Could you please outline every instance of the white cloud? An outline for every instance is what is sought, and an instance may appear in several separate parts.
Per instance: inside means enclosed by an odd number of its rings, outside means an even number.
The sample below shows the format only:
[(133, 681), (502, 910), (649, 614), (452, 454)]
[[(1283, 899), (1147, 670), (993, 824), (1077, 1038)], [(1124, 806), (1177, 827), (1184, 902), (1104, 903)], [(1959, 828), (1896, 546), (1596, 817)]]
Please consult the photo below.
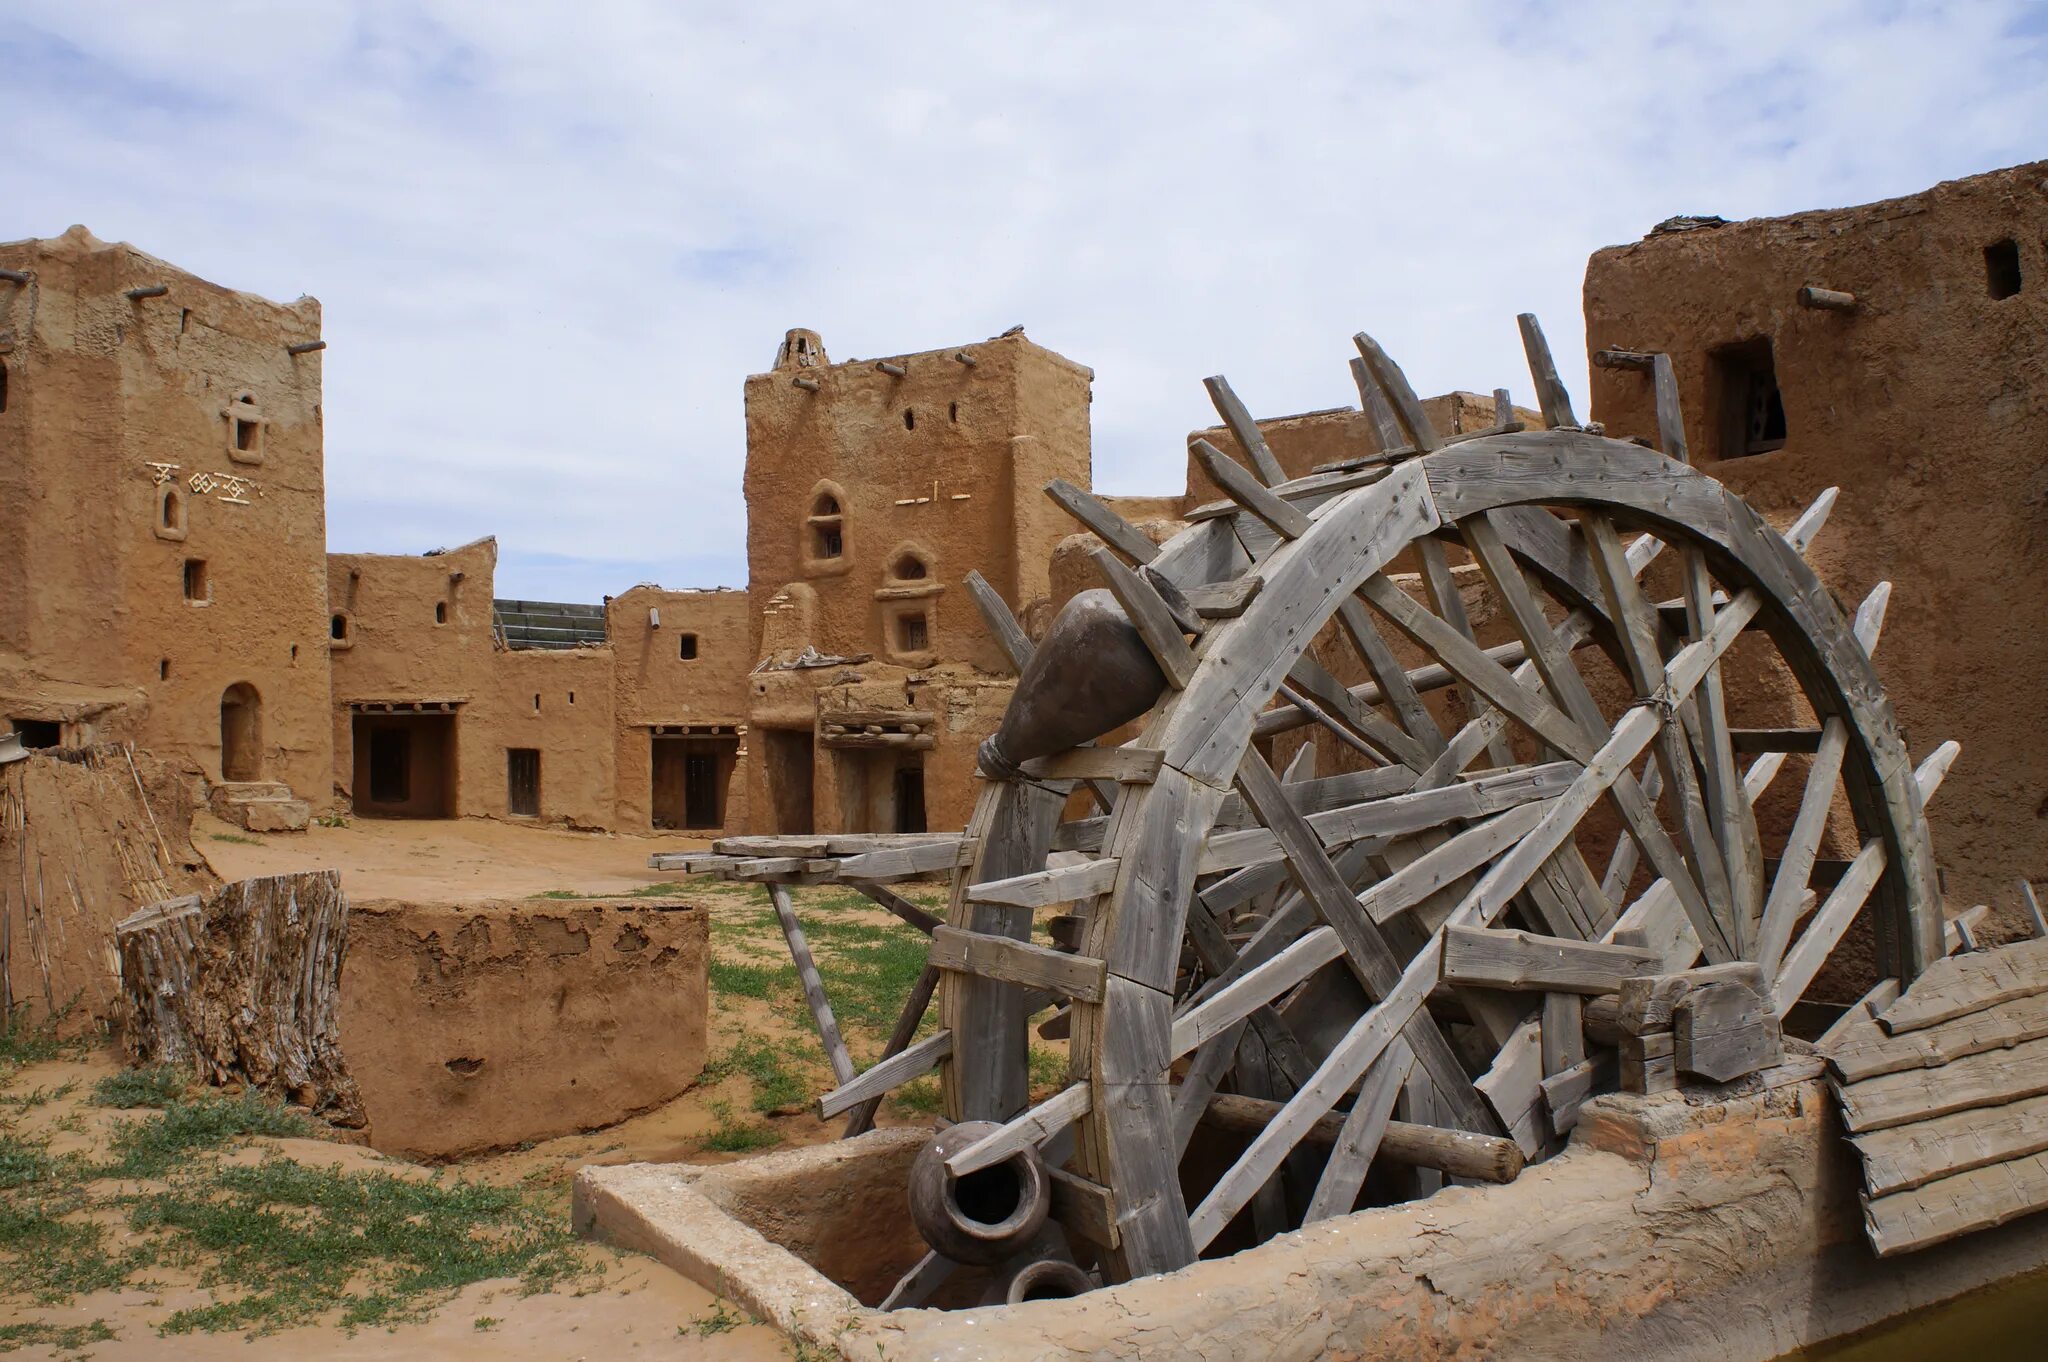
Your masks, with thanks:
[(1586, 254), (1681, 211), (1748, 216), (1878, 198), (2038, 155), (2048, 109), (2041, 26), (2024, 3), (1566, 4), (743, 7), (698, 15), (655, 2), (218, 5), (210, 7), (0, 2), (0, 109), (11, 143), (0, 181), (0, 238), (52, 234), (77, 220), (230, 285), (324, 301), (331, 542), (335, 548), (410, 551), (498, 533), (503, 594), (589, 598), (648, 576), (678, 585), (743, 581), (741, 385), (791, 324), (818, 327), (836, 359), (942, 346), (1027, 323), (1034, 337), (1096, 368), (1096, 481), (1113, 491), (1171, 490), (1183, 472), (1182, 434), (1209, 419), (1198, 379), (1222, 371), (1261, 413), (1349, 402), (1348, 334), (1373, 329), (1426, 391), (1507, 384), (1528, 397), (1512, 314), (1535, 309), (1582, 392), (1578, 293)]

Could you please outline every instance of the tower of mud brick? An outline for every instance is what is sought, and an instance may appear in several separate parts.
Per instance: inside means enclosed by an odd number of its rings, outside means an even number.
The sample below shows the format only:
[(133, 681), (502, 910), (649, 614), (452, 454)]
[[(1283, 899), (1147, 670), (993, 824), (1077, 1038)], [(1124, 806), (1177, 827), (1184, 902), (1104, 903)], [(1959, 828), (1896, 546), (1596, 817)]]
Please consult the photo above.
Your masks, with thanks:
[[(1937, 736), (1959, 739), (1963, 752), (1930, 813), (1951, 911), (1989, 900), (2005, 933), (2024, 931), (2012, 880), (2048, 876), (2048, 735), (2037, 700), (2048, 657), (2040, 603), (2048, 594), (2048, 544), (2042, 528), (2048, 477), (2048, 161), (1956, 180), (1892, 201), (1762, 220), (1669, 219), (1640, 241), (1596, 252), (1584, 278), (1594, 417), (1621, 438), (1657, 435), (1655, 384), (1647, 356), (1668, 355), (1691, 461), (1782, 523), (1826, 487), (1840, 487), (1840, 502), (1809, 557), (1840, 601), (1852, 608), (1882, 580), (1893, 583), (1879, 667), (1915, 751)], [(1793, 708), (1735, 716), (1744, 726), (1804, 725), (1811, 717)], [(1786, 823), (1799, 788), (1791, 783), (1759, 814)], [(1824, 856), (1854, 855), (1854, 846), (1827, 845)], [(1746, 665), (1739, 646), (1723, 669)]]
[(976, 570), (1027, 620), (1044, 611), (1052, 548), (1072, 527), (1041, 490), (1053, 478), (1090, 481), (1090, 370), (1028, 340), (1018, 328), (987, 341), (915, 354), (831, 364), (815, 332), (790, 331), (771, 370), (746, 380), (748, 548), (755, 654), (762, 660), (749, 682), (747, 771), (751, 831), (785, 833), (922, 831), (961, 826), (972, 803), (975, 746), (998, 722), (1009, 692), (1009, 668), (962, 582)]
[(0, 711), (34, 747), (129, 739), (207, 779), (234, 807), (222, 811), (267, 827), (303, 825), (307, 801), (326, 802), (332, 765), (322, 468), (320, 306), (309, 296), (285, 306), (208, 283), (123, 244), (105, 244), (77, 226), (58, 238), (0, 244), (0, 582)]

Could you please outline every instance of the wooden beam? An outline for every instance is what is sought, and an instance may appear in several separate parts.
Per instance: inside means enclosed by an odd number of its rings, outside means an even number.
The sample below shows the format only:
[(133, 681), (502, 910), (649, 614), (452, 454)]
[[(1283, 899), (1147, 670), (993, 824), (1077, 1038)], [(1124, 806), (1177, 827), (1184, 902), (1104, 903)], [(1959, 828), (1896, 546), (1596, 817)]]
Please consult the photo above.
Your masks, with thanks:
[(1522, 991), (1554, 991), (1581, 994), (1617, 994), (1624, 979), (1661, 972), (1661, 959), (1650, 950), (1537, 935), (1526, 931), (1454, 926), (1445, 928), (1440, 976), (1448, 983)]
[[(940, 969), (927, 963), (905, 1001), (878, 1063), (894, 1058), (909, 1048), (928, 1008), (940, 977)], [(841, 1138), (853, 1138), (872, 1128), (883, 1095), (878, 1094), (854, 1106)]]
[(1021, 674), (1034, 651), (1033, 646), (1006, 603), (978, 570), (970, 570), (965, 579), (968, 590), (996, 642), (1010, 662), (1015, 673)]
[(787, 886), (777, 883), (768, 886), (774, 910), (797, 970), (807, 1004), (823, 1043), (828, 1061), (839, 1084), (843, 1087), (854, 1079), (855, 1073), (796, 913)]
[(876, 1098), (929, 1071), (952, 1053), (952, 1031), (942, 1028), (930, 1036), (881, 1061), (819, 1098), (817, 1106), (820, 1119), (830, 1119), (872, 1098)]
[(1807, 923), (1805, 930), (1777, 968), (1771, 994), (1772, 1007), (1782, 1019), (1798, 1001), (1870, 895), (1889, 860), (1883, 840), (1873, 839), (1860, 850), (1848, 871)]
[(1796, 922), (1795, 914), (1810, 881), (1814, 863), (1835, 798), (1848, 741), (1847, 726), (1840, 718), (1829, 717), (1824, 723), (1797, 814), (1778, 859), (1778, 868), (1764, 912), (1754, 956), (1770, 976), (1775, 974), (1789, 944)]
[(1370, 1069), (1351, 1108), (1344, 1119), (1302, 1220), (1303, 1226), (1352, 1211), (1369, 1166), (1378, 1151), (1402, 1087), (1415, 1063), (1414, 1052), (1398, 1038)]
[[(1395, 1163), (1438, 1170), (1456, 1177), (1493, 1184), (1511, 1183), (1527, 1163), (1525, 1157), (1512, 1140), (1390, 1119), (1381, 1140), (1379, 1156)], [(1257, 1135), (1283, 1110), (1282, 1102), (1230, 1094), (1216, 1094), (1203, 1115), (1203, 1122), (1236, 1134)], [(1329, 1146), (1339, 1137), (1345, 1114), (1331, 1111), (1306, 1128), (1302, 1143)]]
[(942, 969), (1047, 991), (1064, 998), (1094, 1003), (1104, 997), (1106, 966), (1101, 960), (1054, 950), (1025, 941), (941, 925), (933, 934), (929, 960)]
[(1175, 1018), (1169, 1055), (1174, 1058), (1184, 1055), (1260, 1008), (1271, 1004), (1314, 972), (1345, 953), (1335, 930), (1325, 925), (1305, 934), (1270, 959), (1249, 969), (1227, 985), (1210, 994)]
[(1555, 362), (1535, 313), (1518, 314), (1517, 321), (1539, 404), (1547, 426), (1551, 428), (1577, 428), (1579, 424), (1573, 413), (1570, 396), (1558, 374)]
[(1085, 1080), (1070, 1085), (1059, 1093), (956, 1153), (946, 1161), (946, 1169), (955, 1178), (963, 1177), (1003, 1162), (1026, 1148), (1041, 1146), (1087, 1114), (1092, 1105), (1092, 1085)]
[(929, 937), (942, 920), (884, 886), (872, 883), (862, 883), (855, 886), (866, 897)]
[(1184, 690), (1194, 676), (1195, 658), (1166, 605), (1152, 585), (1103, 548), (1095, 548), (1090, 554), (1109, 588), (1130, 619), (1174, 690)]
[(968, 886), (967, 893), (968, 902), (1036, 909), (1056, 904), (1086, 900), (1107, 892), (1114, 885), (1119, 863), (1115, 857), (1106, 857)]
[(1268, 445), (1257, 423), (1223, 377), (1219, 375), (1206, 378), (1204, 384), (1219, 414), (1248, 456), (1260, 479), (1269, 486), (1286, 481), (1285, 472)]
[(1412, 448), (1424, 454), (1439, 448), (1440, 440), (1423, 406), (1401, 368), (1371, 336), (1362, 331), (1354, 335), (1354, 343), (1370, 374), (1385, 397)]
[(1158, 546), (1093, 494), (1062, 479), (1055, 479), (1044, 486), (1047, 495), (1108, 546), (1134, 565), (1150, 564), (1159, 555)]

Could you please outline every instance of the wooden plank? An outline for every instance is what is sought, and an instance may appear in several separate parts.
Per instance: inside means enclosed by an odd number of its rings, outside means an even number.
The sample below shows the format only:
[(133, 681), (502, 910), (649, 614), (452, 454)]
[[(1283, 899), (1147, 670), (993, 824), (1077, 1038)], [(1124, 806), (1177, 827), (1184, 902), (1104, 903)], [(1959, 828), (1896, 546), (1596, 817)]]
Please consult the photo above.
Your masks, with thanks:
[(1914, 1250), (2004, 1223), (2048, 1206), (2048, 1155), (2038, 1154), (1973, 1170), (1871, 1202), (1865, 1207), (1866, 1229), (1880, 1258)]
[(1295, 539), (1306, 533), (1311, 524), (1308, 515), (1272, 491), (1242, 466), (1205, 439), (1196, 438), (1191, 444), (1191, 451), (1223, 492), (1244, 510), (1262, 522), (1283, 539)]
[(896, 847), (849, 856), (836, 862), (837, 876), (843, 882), (861, 881), (884, 882), (918, 878), (952, 870), (972, 862), (976, 848), (969, 838), (948, 838), (901, 847)]
[(964, 1177), (1000, 1163), (1025, 1149), (1042, 1146), (1087, 1114), (1092, 1104), (1092, 1086), (1088, 1081), (1072, 1084), (1053, 1097), (1008, 1122), (946, 1160), (947, 1171), (955, 1177)]
[(1287, 479), (1279, 460), (1274, 456), (1257, 423), (1223, 376), (1218, 375), (1204, 379), (1204, 384), (1218, 413), (1247, 454), (1260, 479), (1268, 485), (1279, 484)]
[(1116, 1229), (1115, 1199), (1110, 1189), (1060, 1168), (1048, 1167), (1046, 1171), (1050, 1182), (1050, 1215), (1069, 1232), (1106, 1249), (1115, 1249), (1121, 1241)]
[(1263, 578), (1255, 572), (1246, 572), (1226, 582), (1211, 584), (1186, 591), (1186, 598), (1199, 617), (1205, 621), (1240, 616), (1263, 587)]
[[(942, 972), (935, 966), (927, 962), (910, 991), (888, 1038), (878, 1063), (894, 1058), (910, 1047), (935, 992)], [(850, 1112), (841, 1138), (853, 1138), (872, 1128), (882, 1097), (878, 1094), (856, 1105)]]
[(797, 970), (807, 1004), (823, 1042), (829, 1064), (842, 1088), (855, 1078), (855, 1069), (847, 1052), (787, 888), (780, 884), (770, 884), (769, 891), (774, 910)]
[[(1378, 1152), (1383, 1159), (1411, 1166), (1434, 1169), (1474, 1181), (1501, 1184), (1513, 1181), (1527, 1161), (1512, 1140), (1399, 1120), (1388, 1121)], [(1230, 1094), (1216, 1094), (1202, 1119), (1218, 1128), (1240, 1134), (1258, 1135), (1284, 1108), (1281, 1102)], [(1327, 1146), (1335, 1143), (1345, 1119), (1343, 1113), (1329, 1112), (1306, 1128), (1302, 1143)]]
[(1354, 343), (1371, 376), (1386, 399), (1412, 448), (1425, 454), (1439, 447), (1439, 437), (1423, 406), (1401, 368), (1371, 336), (1362, 331), (1354, 335)]
[(1046, 494), (1112, 550), (1134, 565), (1150, 564), (1159, 554), (1159, 547), (1096, 496), (1062, 479), (1055, 479), (1045, 485)]
[(876, 1064), (819, 1098), (817, 1105), (820, 1119), (830, 1119), (872, 1098), (876, 1098), (929, 1071), (952, 1053), (952, 1031), (942, 1028), (923, 1040)]
[(1676, 1008), (1673, 1031), (1678, 1069), (1722, 1083), (1778, 1064), (1784, 1055), (1777, 1019), (1757, 992), (1737, 982), (1713, 982), (1691, 990)]
[(1348, 364), (1360, 396), (1361, 408), (1372, 425), (1380, 448), (1371, 458), (1389, 461), (1417, 454), (1402, 428), (1382, 387), (1363, 357), (1353, 357)]
[(1874, 839), (1862, 848), (1848, 871), (1808, 921), (1805, 930), (1777, 968), (1770, 998), (1775, 1011), (1782, 1018), (1801, 997), (1856, 917), (1883, 872), (1889, 858), (1884, 841)]
[(1838, 1088), (1845, 1128), (1852, 1133), (1881, 1130), (1975, 1108), (2000, 1106), (2048, 1092), (2048, 1038), (2004, 1049), (1963, 1056), (1939, 1068), (1888, 1073)]
[(959, 1265), (933, 1251), (929, 1251), (908, 1270), (876, 1308), (881, 1311), (914, 1308), (922, 1305), (957, 1269)]
[(2041, 905), (2030, 882), (2023, 878), (2018, 881), (2019, 891), (2036, 939), (2048, 938), (2048, 917), (2044, 917)]
[(1102, 857), (1082, 862), (971, 885), (966, 892), (967, 902), (1035, 909), (1057, 904), (1087, 900), (1108, 892), (1114, 884), (1119, 868), (1117, 857)]
[(1542, 1068), (1546, 1079), (1576, 1067), (1586, 1060), (1583, 995), (1555, 990), (1544, 995), (1540, 1017), (1542, 1036)]
[(1866, 654), (1873, 654), (1879, 641), (1893, 585), (1888, 581), (1880, 581), (1859, 606), (1855, 613), (1852, 630)]
[(1251, 968), (1229, 984), (1202, 999), (1174, 1020), (1170, 1053), (1176, 1058), (1189, 1052), (1259, 1008), (1270, 1004), (1323, 966), (1343, 955), (1343, 947), (1335, 931), (1326, 925), (1305, 934), (1270, 959)]
[(874, 883), (862, 883), (855, 886), (862, 894), (900, 919), (928, 936), (941, 924), (942, 920), (885, 886)]
[(1033, 651), (1033, 646), (1007, 604), (995, 590), (977, 570), (970, 570), (965, 579), (965, 584), (993, 637), (1010, 662), (1015, 672), (1021, 674)]
[(2048, 1096), (2036, 1096), (1992, 1110), (1969, 1110), (1858, 1136), (1853, 1140), (1862, 1158), (1867, 1195), (1876, 1198), (1917, 1187), (1951, 1175), (2048, 1151)]
[(1025, 762), (1022, 768), (1028, 777), (1044, 780), (1072, 780), (1103, 779), (1125, 783), (1150, 783), (1157, 775), (1163, 756), (1159, 750), (1128, 746), (1115, 747), (1077, 747), (1062, 753)]
[(1847, 725), (1837, 717), (1825, 720), (1794, 822), (1778, 859), (1778, 870), (1765, 906), (1754, 958), (1774, 975), (1790, 942), (1801, 898), (1809, 883), (1815, 858), (1834, 802), (1848, 740)]
[(1553, 429), (1579, 427), (1572, 408), (1569, 394), (1558, 374), (1555, 362), (1536, 316), (1532, 313), (1518, 314), (1517, 321), (1539, 404), (1547, 426)]
[(941, 969), (1048, 991), (1058, 997), (1087, 1002), (1099, 1002), (1103, 995), (1106, 967), (1101, 960), (1067, 953), (1012, 938), (941, 926), (933, 934), (929, 960)]
[(2019, 999), (2048, 991), (2048, 941), (2035, 939), (1937, 962), (1896, 1003), (1879, 1015), (1879, 1022), (1889, 1034), (1898, 1035), (1941, 1024)]
[(1105, 549), (1097, 548), (1090, 553), (1111, 592), (1129, 617), (1169, 683), (1176, 690), (1185, 689), (1194, 675), (1195, 659), (1183, 635), (1156, 589)]
[[(1315, 829), (1289, 802), (1277, 778), (1254, 747), (1246, 752), (1239, 770), (1239, 783), (1247, 801), (1277, 839), (1297, 885), (1343, 944), (1346, 962), (1373, 998), (1384, 998), (1399, 984), (1402, 965), (1332, 864)], [(1459, 1059), (1442, 1032), (1425, 1016), (1402, 1032), (1440, 1093), (1451, 1105), (1461, 1127), (1484, 1131), (1488, 1125)]]
[(1385, 923), (1486, 865), (1516, 843), (1541, 821), (1550, 804), (1532, 801), (1466, 829), (1413, 860), (1358, 895), (1360, 904), (1375, 922)]
[(1580, 1110), (1586, 1100), (1601, 1093), (1614, 1091), (1619, 1080), (1619, 1068), (1616, 1056), (1612, 1051), (1604, 1051), (1542, 1080), (1541, 1089), (1549, 1127), (1554, 1136), (1561, 1138), (1576, 1125)]
[(1598, 994), (1618, 993), (1624, 979), (1661, 972), (1661, 959), (1651, 950), (1543, 936), (1520, 930), (1453, 926), (1445, 928), (1440, 975), (1448, 983), (1511, 990)]
[[(1696, 726), (1710, 843), (1717, 835), (1725, 863), (1738, 943), (1752, 954), (1764, 907), (1763, 854), (1761, 840), (1751, 804), (1746, 797), (1729, 734), (1726, 695), (1718, 657), (1702, 680), (1691, 712), (1682, 716)], [(1696, 546), (1687, 545), (1680, 549), (1688, 640), (1702, 639), (1710, 632), (1715, 610), (1714, 597), (1704, 555)], [(1665, 356), (1661, 374), (1669, 374), (1669, 359)], [(1666, 381), (1660, 377), (1660, 394)]]
[(1417, 1059), (1404, 1041), (1396, 1040), (1372, 1067), (1341, 1126), (1302, 1221), (1306, 1225), (1352, 1211), (1369, 1166), (1378, 1151), (1401, 1089)]
[(1475, 1087), (1487, 1098), (1508, 1134), (1530, 1159), (1539, 1156), (1546, 1141), (1541, 1108), (1542, 1052), (1540, 1023), (1532, 1017), (1517, 1025), (1508, 1035), (1487, 1071), (1475, 1081)]
[(1094, 1029), (1093, 1036), (1077, 1033), (1076, 1041), (1085, 1054), (1092, 1039), (1095, 1064), (1091, 1113), (1083, 1128), (1083, 1173), (1100, 1183), (1122, 1189), (1117, 1226), (1119, 1243), (1111, 1256), (1111, 1271), (1124, 1278), (1172, 1270), (1193, 1262), (1198, 1251), (1178, 1196), (1178, 1163), (1165, 1058), (1170, 1036), (1170, 996), (1141, 984), (1111, 974), (1101, 1012), (1091, 1017), (1087, 1008), (1078, 1009), (1077, 1026)]

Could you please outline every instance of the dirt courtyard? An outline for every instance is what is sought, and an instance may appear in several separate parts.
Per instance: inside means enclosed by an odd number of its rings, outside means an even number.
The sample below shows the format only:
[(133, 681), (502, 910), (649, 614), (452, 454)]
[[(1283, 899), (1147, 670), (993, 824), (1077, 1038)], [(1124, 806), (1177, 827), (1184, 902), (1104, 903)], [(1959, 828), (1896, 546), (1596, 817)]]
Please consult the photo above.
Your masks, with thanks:
[[(710, 1019), (705, 1071), (680, 1097), (615, 1124), (433, 1168), (328, 1140), (319, 1127), (284, 1135), (242, 1120), (248, 1095), (159, 1090), (137, 1110), (117, 1104), (136, 1084), (178, 1087), (182, 1076), (126, 1070), (109, 1042), (37, 1043), (13, 1030), (0, 1050), (0, 1218), (20, 1222), (0, 1238), (0, 1355), (61, 1358), (301, 1358), (327, 1362), (394, 1355), (463, 1358), (774, 1358), (791, 1356), (782, 1338), (647, 1258), (567, 1241), (568, 1191), (576, 1169), (589, 1163), (731, 1160), (759, 1150), (837, 1139), (840, 1122), (819, 1122), (810, 1103), (832, 1083), (771, 908), (759, 887), (668, 877), (646, 868), (651, 852), (703, 848), (703, 841), (576, 833), (477, 820), (439, 822), (360, 819), (299, 834), (251, 834), (200, 813), (192, 841), (225, 880), (323, 867), (339, 870), (348, 895), (453, 902), (489, 899), (678, 898), (711, 907)], [(455, 1196), (512, 1196), (502, 1212), (547, 1241), (548, 1273), (530, 1295), (517, 1272), (399, 1296), (425, 1317), (344, 1327), (351, 1305), (409, 1271), (401, 1254), (375, 1263), (309, 1306), (290, 1268), (234, 1247), (246, 1226), (207, 1243), (203, 1232), (222, 1209), (292, 1222), (296, 1200), (242, 1205), (251, 1167), (289, 1185), (295, 1168), (354, 1188), (302, 1191), (316, 1205), (361, 1201), (364, 1186), (422, 1185)], [(856, 1064), (873, 1063), (925, 958), (925, 937), (856, 895), (827, 886), (797, 891), (797, 906)], [(182, 1163), (136, 1178), (137, 1142), (168, 1127), (188, 1131), (215, 1122)], [(936, 1082), (929, 1077), (901, 1088), (878, 1114), (880, 1124), (928, 1123), (937, 1103)], [(1065, 1072), (1060, 1045), (1033, 1047), (1034, 1080), (1051, 1085)], [(903, 885), (912, 898), (943, 912), (941, 885)], [(370, 1231), (343, 1225), (332, 1231), (345, 1244)]]

